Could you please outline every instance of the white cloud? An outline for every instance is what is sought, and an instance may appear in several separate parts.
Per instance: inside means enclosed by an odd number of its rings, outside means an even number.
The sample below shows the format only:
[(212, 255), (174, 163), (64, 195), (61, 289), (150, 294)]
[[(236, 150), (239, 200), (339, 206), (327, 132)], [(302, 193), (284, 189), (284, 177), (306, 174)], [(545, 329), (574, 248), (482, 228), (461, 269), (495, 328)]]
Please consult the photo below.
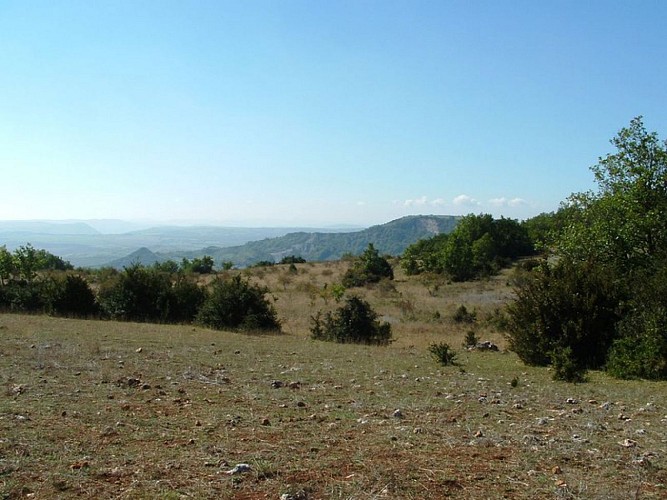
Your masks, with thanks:
[(529, 204), (528, 201), (518, 197), (510, 200), (509, 201), (509, 206), (514, 207), (525, 206)]
[(495, 198), (489, 200), (489, 204), (498, 207), (516, 207), (525, 206), (529, 204), (526, 200), (517, 197), (510, 199), (503, 197)]
[(465, 206), (470, 207), (475, 206), (479, 206), (480, 204), (476, 199), (470, 196), (462, 194), (453, 199), (453, 204), (459, 206)]
[(410, 206), (423, 206), (427, 204), (428, 200), (426, 196), (422, 196), (422, 197), (415, 199), (411, 199), (405, 200), (404, 205), (409, 207)]
[(409, 199), (405, 200), (402, 204), (407, 207), (413, 207), (434, 206), (442, 206), (447, 204), (443, 198), (437, 198), (433, 200), (429, 200), (427, 196), (422, 196), (415, 199)]

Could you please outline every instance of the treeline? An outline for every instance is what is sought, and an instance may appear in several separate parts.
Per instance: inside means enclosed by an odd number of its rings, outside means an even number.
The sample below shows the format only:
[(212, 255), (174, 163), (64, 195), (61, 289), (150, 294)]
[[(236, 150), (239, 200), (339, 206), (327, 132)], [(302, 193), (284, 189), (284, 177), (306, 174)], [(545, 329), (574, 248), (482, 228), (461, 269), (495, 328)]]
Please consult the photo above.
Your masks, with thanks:
[(506, 218), (495, 219), (489, 214), (476, 215), (472, 214), (461, 219), (451, 233), (437, 235), (429, 239), (421, 240), (407, 248), (401, 260), (401, 264), (408, 275), (427, 273), (445, 274), (455, 281), (465, 281), (492, 275), (518, 258), (535, 254), (541, 235), (547, 230)]
[[(185, 261), (181, 267), (168, 262), (147, 267), (136, 264), (119, 271), (110, 268), (74, 272), (71, 265), (59, 265), (57, 269), (44, 264), (61, 261), (35, 258), (46, 254), (29, 246), (20, 248), (14, 256), (4, 248), (0, 248), (4, 265), (0, 289), (0, 310), (15, 312), (44, 313), (58, 316), (176, 324), (195, 323), (218, 329), (245, 330), (280, 330), (280, 323), (273, 305), (266, 297), (269, 290), (239, 276), (217, 275), (208, 287), (198, 283), (199, 272), (192, 270), (198, 269), (207, 273), (212, 271), (212, 262), (205, 258), (200, 262)], [(51, 272), (55, 270), (67, 272)]]

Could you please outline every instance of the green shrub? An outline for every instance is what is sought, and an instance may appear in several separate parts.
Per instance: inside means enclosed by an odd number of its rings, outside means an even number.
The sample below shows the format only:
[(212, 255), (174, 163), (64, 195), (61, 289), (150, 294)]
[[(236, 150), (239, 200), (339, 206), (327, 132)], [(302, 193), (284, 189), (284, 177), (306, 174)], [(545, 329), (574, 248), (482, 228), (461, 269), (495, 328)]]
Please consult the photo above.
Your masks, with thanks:
[(226, 329), (248, 331), (262, 330), (267, 331), (280, 331), (280, 324), (275, 309), (268, 301), (265, 296), (268, 292), (267, 288), (252, 284), (247, 280), (238, 275), (228, 280), (219, 279), (214, 282), (212, 292), (203, 304), (197, 317), (198, 321), (205, 326), (221, 330)]
[(94, 293), (87, 282), (83, 277), (76, 275), (67, 275), (65, 280), (58, 283), (58, 287), (52, 303), (53, 312), (62, 316), (89, 317), (99, 314), (99, 307)]
[(207, 297), (207, 293), (205, 289), (201, 287), (193, 280), (183, 275), (179, 275), (171, 288), (169, 296), (167, 321), (170, 323), (191, 323), (195, 320), (199, 311)]
[(479, 338), (474, 330), (468, 330), (464, 342), (464, 347), (471, 348), (472, 348), (476, 347), (479, 342)]
[(613, 275), (600, 267), (585, 263), (575, 263), (562, 260), (553, 266), (545, 263), (531, 272), (530, 279), (523, 280), (516, 289), (516, 300), (507, 307), (508, 321), (506, 334), (511, 348), (526, 364), (543, 366), (554, 362), (554, 354), (557, 358), (567, 347), (577, 368), (599, 368), (603, 366), (615, 334), (615, 325), (619, 318), (619, 308), (622, 298)]
[(465, 305), (460, 305), (455, 312), (451, 318), (457, 323), (472, 324), (476, 322), (476, 311), (469, 312)]
[(169, 308), (169, 301), (171, 293), (171, 279), (169, 275), (152, 268), (146, 268), (138, 263), (126, 268), (120, 273), (102, 286), (99, 296), (99, 301), (103, 311), (111, 318), (120, 320), (146, 322), (164, 322), (168, 320)]
[(564, 347), (559, 346), (550, 352), (550, 356), (553, 369), (553, 379), (573, 383), (585, 381), (586, 368), (580, 359), (575, 356), (572, 347), (568, 346)]
[(393, 270), (390, 264), (386, 258), (379, 255), (379, 253), (375, 248), (371, 242), (368, 247), (359, 258), (355, 261), (353, 265), (344, 275), (342, 281), (343, 285), (348, 288), (364, 286), (369, 283), (376, 283), (385, 278), (392, 280), (394, 276)]
[(451, 348), (448, 343), (443, 342), (439, 343), (434, 343), (429, 346), (429, 351), (436, 360), (442, 365), (447, 366), (456, 364), (456, 360), (457, 354)]
[(344, 343), (359, 343), (364, 344), (387, 345), (391, 339), (391, 327), (388, 323), (379, 321), (377, 313), (372, 309), (369, 303), (355, 296), (346, 299), (345, 304), (333, 312), (328, 312), (323, 318), (320, 312), (311, 319), (312, 324), (311, 333), (312, 339)]
[(639, 311), (623, 319), (619, 324), (619, 332), (620, 338), (615, 341), (610, 352), (606, 370), (614, 377), (626, 379), (640, 379), (663, 380), (667, 379), (667, 309), (658, 306)]
[(29, 282), (22, 280), (17, 280), (0, 287), (0, 310), (6, 310), (14, 312), (22, 312), (45, 313), (50, 311), (51, 298), (53, 297), (53, 284), (49, 281), (41, 281), (37, 280)]

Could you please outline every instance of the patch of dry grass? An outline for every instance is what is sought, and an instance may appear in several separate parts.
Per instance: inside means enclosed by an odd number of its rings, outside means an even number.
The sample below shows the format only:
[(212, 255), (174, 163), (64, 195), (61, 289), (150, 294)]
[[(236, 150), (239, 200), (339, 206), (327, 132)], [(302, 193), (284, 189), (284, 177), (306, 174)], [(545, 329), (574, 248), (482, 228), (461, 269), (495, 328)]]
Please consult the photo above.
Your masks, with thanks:
[[(387, 348), (331, 344), (309, 340), (308, 320), (317, 310), (336, 307), (335, 300), (319, 293), (337, 280), (346, 269), (346, 263), (300, 265), (289, 283), (279, 278), (289, 271), (285, 265), (263, 271), (262, 282), (271, 288), (286, 335), (264, 337), (218, 332), (192, 327), (67, 320), (32, 316), (0, 315), (0, 489), (4, 497), (205, 498), (279, 498), (282, 493), (303, 498), (664, 498), (667, 493), (666, 383), (620, 382), (594, 372), (589, 383), (576, 385), (552, 382), (548, 370), (524, 367), (512, 353), (465, 352), (459, 347), (468, 328), (450, 319), (461, 303), (482, 319), (510, 296), (505, 277), (473, 284), (434, 283), (398, 275), (395, 284), (356, 291), (392, 323), (396, 341)], [(429, 343), (446, 341), (459, 351), (460, 367), (439, 367), (427, 351)], [(481, 320), (478, 337), (501, 342), (503, 337)], [(249, 473), (226, 474), (238, 463), (250, 464)]]

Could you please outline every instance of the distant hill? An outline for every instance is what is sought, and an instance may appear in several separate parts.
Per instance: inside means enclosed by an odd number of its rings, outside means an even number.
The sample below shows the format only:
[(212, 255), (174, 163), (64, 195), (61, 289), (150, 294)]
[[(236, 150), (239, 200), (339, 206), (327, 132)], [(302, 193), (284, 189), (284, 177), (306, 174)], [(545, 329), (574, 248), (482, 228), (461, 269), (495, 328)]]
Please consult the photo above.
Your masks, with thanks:
[[(139, 229), (137, 224), (111, 220), (92, 220), (88, 221), (0, 221), (0, 246), (5, 246), (10, 250), (29, 243), (36, 248), (46, 250), (71, 262), (74, 266), (89, 267), (99, 267), (120, 261), (141, 247), (163, 255), (159, 259), (170, 258), (163, 256), (183, 252), (192, 251), (211, 246), (219, 247), (238, 246), (250, 241), (281, 236), (305, 229), (296, 227), (288, 228), (275, 228), (203, 226), (161, 226)], [(312, 229), (308, 230), (331, 232), (341, 229)], [(117, 232), (131, 227), (132, 231)]]
[(114, 260), (107, 265), (110, 267), (120, 269), (131, 266), (134, 264), (140, 264), (144, 266), (150, 266), (165, 259), (163, 259), (147, 248), (143, 247), (122, 258)]
[[(451, 232), (460, 220), (460, 216), (420, 215), (404, 217), (384, 224), (353, 232), (337, 233), (307, 232), (295, 232), (279, 237), (249, 242), (243, 245), (223, 248), (212, 246), (196, 252), (186, 252), (179, 254), (175, 260), (185, 257), (190, 258), (210, 255), (218, 265), (225, 261), (230, 261), (239, 267), (245, 267), (260, 261), (278, 261), (286, 256), (295, 255), (300, 256), (309, 261), (317, 261), (336, 260), (347, 254), (357, 255), (364, 251), (369, 243), (373, 243), (380, 253), (398, 256), (410, 245), (421, 239), (428, 238), (438, 234)], [(160, 255), (162, 260), (176, 257)]]

